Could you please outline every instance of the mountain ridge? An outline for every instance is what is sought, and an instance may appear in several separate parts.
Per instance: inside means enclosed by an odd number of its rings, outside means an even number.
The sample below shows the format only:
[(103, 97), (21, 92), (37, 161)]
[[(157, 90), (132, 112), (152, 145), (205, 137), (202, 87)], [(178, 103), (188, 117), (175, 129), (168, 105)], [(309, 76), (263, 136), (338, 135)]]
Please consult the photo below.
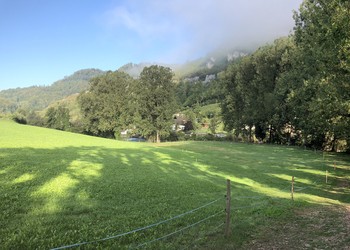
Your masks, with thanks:
[[(0, 113), (14, 113), (18, 108), (29, 110), (39, 111), (45, 109), (52, 103), (56, 102), (74, 94), (87, 90), (89, 86), (89, 80), (94, 77), (101, 75), (107, 72), (99, 69), (92, 68), (88, 69), (83, 69), (76, 71), (71, 75), (62, 78), (47, 86), (33, 86), (21, 88), (13, 88), (0, 91)], [(171, 64), (146, 62), (136, 63), (127, 63), (116, 70), (126, 73), (137, 79), (144, 68), (155, 64), (171, 68), (175, 72), (175, 81), (180, 81), (187, 78), (194, 78), (201, 81), (206, 81), (225, 69), (230, 62), (249, 53), (245, 51), (232, 50), (224, 52), (213, 52), (204, 57), (181, 64)]]
[(56, 81), (52, 84), (48, 86), (33, 86), (22, 88), (14, 88), (0, 91), (0, 112), (7, 113), (12, 113), (19, 108), (33, 110), (41, 110), (47, 107), (51, 103), (62, 99), (73, 94), (78, 93), (87, 89), (89, 84), (89, 80), (92, 78), (105, 73), (106, 72), (99, 69), (83, 69), (75, 72), (72, 75), (64, 77), (63, 79)]

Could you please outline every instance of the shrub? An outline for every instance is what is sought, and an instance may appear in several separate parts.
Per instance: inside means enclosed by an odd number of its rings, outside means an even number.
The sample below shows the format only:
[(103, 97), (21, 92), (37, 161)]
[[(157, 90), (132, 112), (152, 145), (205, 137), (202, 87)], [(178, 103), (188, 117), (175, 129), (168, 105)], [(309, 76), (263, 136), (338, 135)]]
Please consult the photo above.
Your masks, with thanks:
[(25, 116), (23, 114), (19, 113), (15, 113), (12, 118), (16, 123), (23, 124), (27, 124), (27, 120)]

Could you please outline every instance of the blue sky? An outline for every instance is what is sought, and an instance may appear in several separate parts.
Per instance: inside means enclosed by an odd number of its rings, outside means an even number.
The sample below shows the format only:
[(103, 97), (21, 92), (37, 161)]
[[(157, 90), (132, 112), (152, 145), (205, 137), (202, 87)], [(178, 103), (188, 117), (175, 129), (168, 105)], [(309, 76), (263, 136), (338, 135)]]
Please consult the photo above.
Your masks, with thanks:
[(240, 47), (262, 45), (279, 37), (290, 34), (294, 25), (292, 10), (297, 10), (302, 0), (164, 0), (36, 0), (0, 0), (0, 90), (35, 85), (48, 85), (83, 68), (98, 68), (104, 70), (115, 70), (127, 63), (151, 62), (180, 63), (197, 58), (221, 46)]

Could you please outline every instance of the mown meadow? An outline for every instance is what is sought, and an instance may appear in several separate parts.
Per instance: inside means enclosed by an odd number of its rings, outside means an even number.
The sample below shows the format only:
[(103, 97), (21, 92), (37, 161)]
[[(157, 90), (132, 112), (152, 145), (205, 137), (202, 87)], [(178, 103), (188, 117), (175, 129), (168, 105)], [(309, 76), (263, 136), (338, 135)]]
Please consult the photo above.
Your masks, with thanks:
[[(345, 235), (330, 243), (329, 247), (345, 248), (350, 242), (346, 236), (350, 228), (349, 224), (344, 224), (343, 216), (349, 214), (350, 193), (349, 189), (350, 175), (350, 159), (348, 155), (317, 152), (294, 147), (221, 142), (184, 142), (153, 144), (147, 143), (124, 142), (17, 124), (8, 120), (0, 120), (0, 249), (49, 249), (84, 242), (91, 243), (82, 245), (80, 249), (127, 249), (131, 248), (158, 249), (233, 249), (256, 248), (277, 234), (270, 228), (284, 229), (294, 233), (294, 242), (302, 238), (302, 248), (322, 246), (332, 234)], [(226, 178), (231, 179), (232, 215), (232, 233), (230, 237), (224, 237)], [(199, 207), (215, 200), (212, 205), (151, 228), (108, 240), (100, 240), (165, 220)], [(302, 223), (309, 219), (309, 225), (319, 220), (314, 211), (321, 215), (326, 210), (327, 224), (321, 231), (313, 230), (306, 235), (302, 229), (308, 226)], [(295, 176), (295, 188), (294, 201), (291, 200), (290, 185), (292, 176)], [(294, 245), (292, 241), (284, 241), (286, 247)], [(328, 171), (328, 183), (325, 183), (325, 172)], [(203, 223), (187, 227), (204, 219)], [(312, 237), (321, 240), (313, 241), (307, 237)]]

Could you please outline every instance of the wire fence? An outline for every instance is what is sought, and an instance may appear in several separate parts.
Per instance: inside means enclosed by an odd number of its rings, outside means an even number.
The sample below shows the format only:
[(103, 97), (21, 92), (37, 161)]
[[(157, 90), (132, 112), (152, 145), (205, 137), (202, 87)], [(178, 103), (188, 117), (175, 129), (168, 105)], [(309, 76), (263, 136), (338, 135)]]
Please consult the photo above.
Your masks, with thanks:
[[(85, 245), (98, 243), (118, 238), (143, 231), (158, 226), (183, 217), (190, 214), (193, 214), (203, 209), (213, 205), (224, 199), (228, 199), (224, 195), (223, 197), (209, 202), (200, 206), (180, 214), (174, 216), (170, 218), (161, 220), (157, 222), (138, 228), (125, 232), (112, 235), (104, 238), (88, 241), (52, 248), (51, 250), (57, 250), (78, 247)], [(239, 207), (236, 202), (232, 207), (230, 204), (230, 211), (237, 211), (244, 210), (246, 211), (252, 208), (261, 208), (270, 205), (275, 208), (281, 206), (282, 208), (285, 204), (276, 204), (276, 202), (273, 204), (269, 203), (277, 199), (281, 199), (281, 197), (271, 197), (264, 195), (257, 195), (255, 196), (240, 196), (230, 197), (230, 201), (232, 199), (238, 201), (253, 201), (248, 205), (240, 205)], [(214, 212), (216, 213), (211, 213), (205, 217), (190, 224), (186, 226), (176, 230), (170, 233), (155, 238), (139, 244), (135, 246), (131, 246), (131, 249), (135, 249), (144, 247), (158, 241), (165, 239), (189, 229), (194, 227), (211, 219), (227, 212), (224, 208), (219, 211)], [(293, 176), (291, 183), (279, 190), (284, 192), (288, 190), (292, 192), (300, 192), (312, 188), (312, 186), (319, 185), (320, 183), (315, 181), (307, 186), (299, 186), (294, 185), (294, 178)], [(221, 227), (225, 226), (225, 223), (221, 223), (215, 227), (214, 231), (217, 231)], [(242, 224), (245, 222), (239, 222), (238, 225), (234, 219), (234, 225), (237, 226)], [(293, 200), (293, 194), (292, 197)]]
[(185, 230), (195, 226), (214, 217), (220, 214), (223, 214), (224, 212), (225, 211), (220, 211), (196, 222), (180, 229), (168, 234), (163, 236), (149, 241), (141, 244), (135, 247), (135, 248), (139, 248), (151, 243), (167, 238), (173, 235), (181, 232)]
[[(65, 249), (83, 246), (84, 245), (97, 243), (125, 236), (145, 230), (155, 227), (159, 225), (167, 223), (173, 220), (178, 219), (185, 216), (196, 212), (209, 206), (213, 205), (213, 204), (223, 200), (223, 198), (219, 198), (203, 205), (188, 211), (181, 214), (179, 214), (168, 219), (165, 219), (152, 224), (125, 232), (99, 239), (90, 241), (86, 241), (58, 247), (50, 249), (52, 250), (56, 250)], [(156, 239), (145, 243), (138, 246), (136, 247), (140, 247), (149, 243), (163, 239), (182, 231), (199, 224), (223, 212), (223, 209), (222, 211), (212, 214), (205, 218), (182, 229)]]

